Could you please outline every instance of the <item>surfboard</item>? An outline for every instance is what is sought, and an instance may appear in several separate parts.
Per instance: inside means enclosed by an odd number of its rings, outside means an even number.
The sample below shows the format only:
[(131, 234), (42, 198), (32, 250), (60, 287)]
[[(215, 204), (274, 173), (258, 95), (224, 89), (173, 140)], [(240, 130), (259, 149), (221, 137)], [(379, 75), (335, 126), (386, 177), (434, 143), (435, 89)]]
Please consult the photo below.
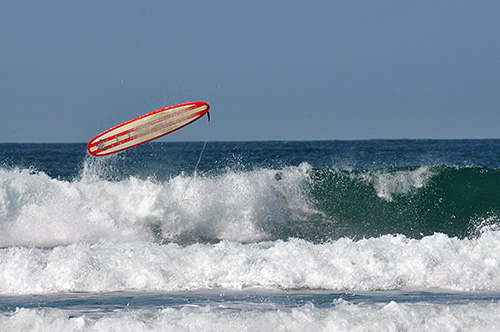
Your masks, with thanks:
[(172, 106), (154, 111), (125, 122), (107, 130), (96, 136), (87, 144), (87, 149), (90, 154), (94, 156), (105, 156), (129, 149), (153, 140), (171, 133), (195, 121), (205, 115), (209, 116), (208, 111), (210, 106), (204, 102), (190, 102)]

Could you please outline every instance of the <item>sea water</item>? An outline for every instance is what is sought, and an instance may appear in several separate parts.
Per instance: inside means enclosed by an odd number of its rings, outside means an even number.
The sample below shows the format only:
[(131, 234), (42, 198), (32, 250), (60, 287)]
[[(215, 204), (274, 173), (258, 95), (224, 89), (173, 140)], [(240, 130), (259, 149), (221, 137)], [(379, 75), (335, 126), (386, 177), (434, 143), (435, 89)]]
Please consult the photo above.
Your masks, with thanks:
[(198, 168), (194, 170), (203, 143), (150, 143), (109, 157), (95, 158), (86, 153), (85, 144), (0, 144), (0, 331), (424, 331), (500, 331), (500, 140), (372, 140), (366, 141), (252, 142), (208, 142)]

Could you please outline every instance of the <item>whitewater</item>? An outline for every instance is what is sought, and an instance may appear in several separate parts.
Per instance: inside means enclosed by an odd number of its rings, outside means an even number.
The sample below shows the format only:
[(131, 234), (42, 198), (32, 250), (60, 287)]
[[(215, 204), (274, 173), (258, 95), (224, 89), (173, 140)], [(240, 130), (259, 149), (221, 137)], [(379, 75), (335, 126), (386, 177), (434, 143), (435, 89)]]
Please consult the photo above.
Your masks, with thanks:
[(111, 157), (93, 158), (86, 154), (84, 144), (0, 144), (0, 331), (240, 331), (332, 331), (459, 331), (500, 330), (500, 161), (498, 140), (433, 141), (398, 140), (390, 141), (246, 142), (209, 142), (197, 175), (192, 174), (202, 143), (152, 143)]

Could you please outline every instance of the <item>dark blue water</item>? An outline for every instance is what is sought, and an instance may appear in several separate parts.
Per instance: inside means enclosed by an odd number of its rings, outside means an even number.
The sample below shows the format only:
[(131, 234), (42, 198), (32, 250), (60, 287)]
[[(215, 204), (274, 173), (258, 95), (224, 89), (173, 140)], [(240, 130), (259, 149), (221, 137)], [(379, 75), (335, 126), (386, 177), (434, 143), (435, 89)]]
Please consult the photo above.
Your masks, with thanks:
[[(367, 141), (304, 141), (224, 142), (208, 142), (199, 166), (201, 170), (206, 172), (223, 171), (228, 168), (239, 167), (243, 169), (278, 168), (289, 166), (296, 166), (303, 162), (309, 163), (312, 167), (320, 169), (373, 170), (423, 166), (452, 166), (460, 168), (477, 166), (488, 169), (496, 169), (500, 167), (500, 140), (369, 140)], [(123, 152), (113, 156), (116, 172), (125, 177), (131, 174), (147, 176), (154, 174), (161, 177), (192, 171), (203, 146), (203, 142), (168, 142), (156, 143), (152, 142)], [(0, 161), (4, 167), (30, 167), (54, 177), (73, 179), (79, 176), (82, 165), (87, 155), (86, 144), (20, 144), (2, 143), (0, 147)]]

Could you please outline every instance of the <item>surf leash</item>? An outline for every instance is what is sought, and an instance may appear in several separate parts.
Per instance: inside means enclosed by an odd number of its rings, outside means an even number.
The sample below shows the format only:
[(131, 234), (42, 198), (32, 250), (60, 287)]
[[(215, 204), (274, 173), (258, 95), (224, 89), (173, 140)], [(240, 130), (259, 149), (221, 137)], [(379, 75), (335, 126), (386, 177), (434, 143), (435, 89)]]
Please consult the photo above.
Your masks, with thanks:
[(207, 110), (208, 125), (207, 130), (207, 135), (201, 151), (197, 162), (194, 169), (193, 174), (194, 178), (197, 174), (197, 169), (200, 162), (205, 148), (208, 141), (210, 130), (210, 114)]

